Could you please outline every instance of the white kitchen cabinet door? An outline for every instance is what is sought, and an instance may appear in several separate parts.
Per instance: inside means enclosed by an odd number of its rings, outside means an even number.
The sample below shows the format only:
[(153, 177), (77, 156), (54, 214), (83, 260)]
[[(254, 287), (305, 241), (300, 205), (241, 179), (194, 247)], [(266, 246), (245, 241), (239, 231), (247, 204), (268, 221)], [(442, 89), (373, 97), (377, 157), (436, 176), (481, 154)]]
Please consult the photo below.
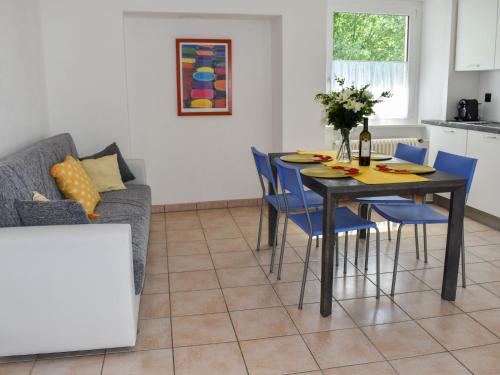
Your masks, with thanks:
[(498, 161), (500, 157), (500, 135), (496, 134), (474, 131), (469, 131), (468, 135), (467, 156), (478, 159), (477, 165), (469, 196), (467, 205), (487, 213), (500, 217), (500, 199), (498, 199), (498, 193), (500, 190), (500, 179), (498, 173)]
[(489, 70), (494, 69), (495, 65), (495, 53), (496, 48), (498, 12), (499, 0), (459, 0), (458, 5), (457, 33), (456, 44), (456, 51), (455, 70), (460, 71)]
[(497, 26), (496, 45), (495, 66), (495, 69), (500, 69), (500, 2), (499, 0), (497, 15), (498, 19), (497, 20)]
[[(435, 126), (430, 126), (430, 136), (428, 156), (428, 165), (433, 165), (438, 152), (439, 151), (443, 151), (454, 154), (465, 156), (467, 148), (467, 130)], [(450, 193), (439, 193), (439, 195), (450, 199)]]
[(443, 151), (464, 156), (466, 155), (467, 147), (467, 130), (453, 128), (434, 126), (430, 126), (430, 134), (429, 147), (428, 164), (433, 166), (438, 151)]

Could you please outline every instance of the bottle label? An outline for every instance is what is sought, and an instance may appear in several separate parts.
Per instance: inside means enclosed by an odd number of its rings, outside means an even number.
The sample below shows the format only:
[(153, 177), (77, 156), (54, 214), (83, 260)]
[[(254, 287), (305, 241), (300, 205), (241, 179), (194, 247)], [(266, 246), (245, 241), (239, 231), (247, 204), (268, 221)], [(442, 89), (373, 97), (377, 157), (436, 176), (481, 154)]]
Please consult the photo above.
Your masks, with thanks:
[(371, 143), (369, 140), (363, 140), (360, 147), (360, 157), (370, 157)]

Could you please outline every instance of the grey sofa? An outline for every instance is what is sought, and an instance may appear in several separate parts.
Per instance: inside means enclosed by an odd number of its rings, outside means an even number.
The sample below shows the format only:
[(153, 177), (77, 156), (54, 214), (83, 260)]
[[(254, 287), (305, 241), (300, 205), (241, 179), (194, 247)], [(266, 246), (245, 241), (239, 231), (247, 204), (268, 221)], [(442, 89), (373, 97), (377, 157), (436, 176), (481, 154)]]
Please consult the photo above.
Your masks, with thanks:
[[(151, 209), (151, 190), (145, 183), (144, 163), (139, 160), (126, 160), (137, 179), (127, 185), (126, 190), (101, 193), (102, 200), (95, 209), (101, 216), (91, 224), (83, 225), (42, 227), (22, 227), (14, 205), (14, 199), (30, 200), (34, 190), (53, 200), (63, 199), (50, 173), (50, 168), (68, 155), (79, 158), (72, 137), (68, 134), (61, 134), (41, 141), (23, 150), (0, 160), (0, 294), (3, 298), (0, 316), (0, 355), (28, 354), (59, 351), (82, 350), (135, 345), (139, 303), (144, 281)], [(16, 304), (20, 297), (26, 302), (22, 308), (38, 312), (36, 317), (17, 308)], [(94, 335), (81, 331), (81, 324), (95, 331)], [(39, 293), (46, 293), (45, 299), (39, 299)], [(66, 292), (67, 298), (61, 298)]]

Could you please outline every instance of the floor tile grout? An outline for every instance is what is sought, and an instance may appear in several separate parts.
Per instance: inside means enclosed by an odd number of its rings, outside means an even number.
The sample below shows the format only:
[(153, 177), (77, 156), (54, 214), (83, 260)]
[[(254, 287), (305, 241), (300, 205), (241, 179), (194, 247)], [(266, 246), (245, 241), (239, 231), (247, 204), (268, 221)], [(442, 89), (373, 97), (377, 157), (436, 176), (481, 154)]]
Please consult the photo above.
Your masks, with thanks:
[[(169, 300), (169, 312), (170, 334), (171, 351), (172, 359), (172, 370), (174, 375), (175, 375), (176, 371), (175, 360), (175, 355), (173, 338), (174, 338), (172, 309), (171, 286), (172, 285), (171, 280), (170, 263), (168, 259), (168, 248), (166, 248), (167, 258), (167, 264), (168, 278)], [(167, 221), (166, 219), (165, 221), (165, 233), (167, 233), (168, 225), (167, 226)], [(164, 214), (165, 220), (166, 218), (166, 214), (165, 216)]]
[[(234, 216), (232, 209), (222, 209), (218, 210), (203, 210), (204, 219), (201, 220), (200, 211), (190, 211), (196, 215), (197, 220), (193, 221), (198, 223), (200, 227), (194, 228), (198, 230), (202, 233), (204, 240), (186, 241), (168, 241), (168, 233), (176, 231), (189, 230), (189, 229), (170, 230), (168, 227), (168, 222), (175, 223), (176, 220), (172, 218), (166, 219), (170, 215), (166, 213), (161, 214), (164, 220), (154, 221), (163, 223), (155, 226), (155, 230), (158, 226), (163, 226), (163, 231), (153, 230), (152, 233), (163, 233), (155, 235), (154, 245), (157, 246), (158, 254), (164, 252), (167, 264), (167, 272), (156, 273), (147, 275), (167, 275), (168, 283), (168, 292), (155, 292), (145, 293), (143, 295), (154, 296), (161, 294), (168, 294), (169, 298), (169, 318), (171, 336), (170, 338), (171, 348), (167, 349), (171, 351), (172, 357), (172, 364), (174, 375), (176, 370), (174, 352), (175, 354), (173, 330), (173, 319), (178, 317), (189, 316), (196, 316), (220, 314), (215, 312), (204, 314), (172, 315), (172, 300), (171, 296), (180, 293), (200, 292), (212, 290), (220, 290), (225, 305), (226, 311), (222, 313), (227, 315), (230, 320), (235, 340), (230, 342), (237, 342), (241, 356), (247, 372), (249, 374), (249, 368), (242, 349), (240, 342), (253, 341), (283, 337), (296, 336), (300, 336), (303, 344), (305, 345), (319, 369), (320, 367), (319, 363), (303, 336), (311, 333), (302, 333), (297, 324), (290, 313), (289, 306), (298, 306), (295, 304), (286, 305), (282, 296), (278, 293), (278, 289), (282, 286), (300, 284), (300, 281), (293, 281), (294, 279), (282, 282), (273, 282), (269, 274), (269, 265), (262, 264), (267, 261), (259, 261), (260, 258), (265, 259), (269, 254), (258, 257), (256, 251), (251, 243), (256, 237), (249, 235), (252, 227), (257, 231), (257, 226), (239, 224), (252, 222), (256, 214), (242, 215)], [(196, 254), (183, 254), (169, 255), (168, 249), (169, 245), (185, 242), (203, 242), (207, 248), (207, 252), (203, 254), (209, 257), (212, 267), (206, 270), (214, 273), (218, 286), (208, 289), (195, 289), (172, 291), (172, 279), (173, 275), (183, 273), (205, 271), (203, 270), (187, 270), (179, 272), (171, 272), (170, 258), (181, 257), (189, 257)], [(381, 293), (384, 297), (389, 299), (395, 306), (408, 315), (409, 319), (404, 322), (413, 322), (441, 346), (444, 351), (439, 353), (448, 353), (459, 363), (465, 368), (470, 371), (465, 364), (460, 361), (453, 353), (455, 351), (486, 347), (498, 344), (494, 343), (468, 346), (467, 348), (454, 350), (447, 350), (442, 343), (420, 324), (422, 320), (454, 315), (464, 315), (483, 328), (499, 341), (500, 335), (495, 334), (488, 326), (480, 322), (471, 315), (477, 312), (495, 310), (500, 308), (500, 306), (496, 307), (480, 308), (476, 310), (465, 312), (454, 303), (453, 304), (457, 312), (450, 315), (438, 315), (441, 313), (436, 312), (437, 316), (427, 316), (424, 318), (414, 318), (402, 305), (397, 302), (397, 296), (402, 295), (431, 292), (439, 295), (439, 289), (432, 288), (432, 278), (425, 276), (423, 270), (437, 270), (442, 269), (442, 262), (439, 257), (432, 256), (432, 252), (443, 251), (445, 249), (429, 249), (429, 256), (441, 265), (419, 268), (411, 268), (414, 267), (421, 267), (417, 264), (407, 268), (401, 265), (401, 272), (406, 272), (424, 285), (430, 290), (418, 291), (405, 291), (396, 293), (396, 299), (386, 293)], [(239, 311), (266, 310), (264, 309), (278, 308), (284, 311), (298, 333), (273, 336), (267, 336), (263, 338), (240, 340), (233, 321), (232, 313)], [(267, 286), (270, 285), (280, 304), (279, 306), (267, 307), (258, 307), (230, 310), (228, 304), (224, 290), (249, 287)], [(237, 239), (247, 244), (248, 249), (223, 251), (218, 251), (209, 247), (208, 243), (212, 241), (219, 241), (218, 238), (209, 240), (207, 236), (207, 232), (218, 232), (220, 228), (226, 228), (223, 226), (206, 227), (203, 222), (210, 221), (210, 212), (224, 213), (225, 217), (231, 219), (217, 219), (221, 222), (227, 220), (231, 228), (235, 227), (238, 237), (232, 238), (220, 238), (222, 243), (226, 240)], [(247, 284), (240, 286), (230, 286), (222, 287), (219, 272), (226, 270), (237, 270), (246, 268), (253, 268), (260, 269), (264, 274), (266, 278), (265, 282), (253, 284)], [(386, 361), (379, 361), (386, 363), (390, 366), (397, 372), (396, 368), (392, 364), (392, 360), (388, 359), (369, 338), (366, 334), (363, 328), (376, 326), (397, 324), (397, 322), (388, 322), (365, 325), (359, 324), (343, 305), (343, 301), (348, 301), (364, 299), (373, 299), (373, 296), (357, 295), (351, 298), (345, 298), (339, 299), (332, 297), (332, 303), (338, 304), (341, 310), (353, 323), (354, 327), (350, 328), (337, 328), (322, 332), (347, 330), (354, 329), (361, 331), (368, 341)], [(488, 264), (495, 268), (500, 268), (500, 259), (487, 260), (478, 255), (474, 254), (469, 250), (486, 246), (500, 246), (500, 240), (494, 240), (490, 245), (491, 240), (484, 239), (480, 236), (475, 236), (474, 233), (481, 233), (489, 231), (497, 232), (491, 229), (479, 227), (479, 230), (466, 231), (474, 245), (466, 246), (467, 251), (474, 256), (473, 260), (480, 260), (469, 264)], [(221, 254), (234, 254), (247, 252), (252, 251), (252, 258), (256, 260), (257, 265), (233, 265), (215, 268), (214, 255)], [(291, 262), (284, 264), (285, 269), (289, 264), (304, 265), (301, 253), (297, 248), (303, 247), (297, 237), (290, 243), (286, 242), (287, 252), (293, 251), (300, 261), (295, 262)], [(490, 281), (476, 282), (471, 279), (471, 286), (476, 285), (486, 292), (499, 298), (498, 294), (488, 289), (482, 285), (500, 282), (500, 278), (496, 281)], [(382, 254), (390, 260), (393, 260), (393, 251), (389, 251), (394, 245), (394, 240), (390, 242), (386, 240), (387, 242), (384, 246), (385, 250)], [(347, 276), (339, 274), (333, 281), (341, 282), (347, 278), (365, 278), (363, 271), (358, 274), (356, 270), (356, 274)], [(43, 360), (53, 360), (59, 358), (47, 358), (41, 359), (37, 354), (32, 361), (30, 372), (31, 375), (37, 362)], [(307, 282), (319, 282), (320, 277), (320, 273), (316, 272), (310, 267), (309, 271), (315, 278)], [(106, 349), (102, 356), (103, 358), (100, 373), (103, 375), (106, 358), (110, 352)], [(438, 241), (444, 237), (444, 234), (431, 234), (430, 232), (428, 237)], [(166, 348), (159, 348), (151, 349), (146, 348), (134, 350), (136, 352), (164, 350)], [(158, 317), (140, 318), (139, 323), (143, 321), (159, 319), (165, 319)], [(397, 359), (415, 358), (428, 356), (429, 354), (409, 356)], [(365, 276), (368, 283), (374, 284), (371, 278), (373, 278), (374, 274), (370, 274)], [(177, 348), (191, 347), (209, 345), (215, 344), (205, 344), (180, 346)], [(233, 235), (224, 235), (224, 229), (215, 237), (230, 237)], [(353, 263), (353, 258), (348, 258), (349, 266), (356, 267)], [(489, 279), (496, 280), (494, 272), (492, 275), (482, 279)], [(148, 261), (160, 257), (148, 255)], [(319, 302), (308, 302), (303, 305), (311, 305), (316, 304)], [(293, 231), (289, 236), (301, 236)], [(414, 254), (414, 252), (406, 251), (400, 254)], [(484, 245), (476, 243), (480, 241), (489, 243)], [(411, 236), (404, 237), (407, 241), (411, 240)], [(75, 356), (69, 356), (66, 358), (75, 358)], [(318, 259), (313, 262), (319, 262), (322, 260)], [(279, 255), (279, 246), (277, 250), (277, 255)], [(267, 234), (262, 233), (265, 239)], [(390, 271), (383, 274), (392, 274)], [(266, 220), (264, 220), (264, 226), (266, 226)], [(491, 286), (493, 290), (497, 286)], [(476, 307), (484, 307), (481, 304)], [(262, 251), (270, 252), (268, 249)]]
[[(227, 305), (227, 301), (225, 297), (223, 289), (220, 282), (219, 276), (216, 271), (215, 274), (219, 285), (226, 308), (227, 314), (229, 317), (235, 338), (238, 345), (239, 350), (244, 363), (247, 374), (249, 374), (249, 371), (241, 345), (235, 328), (234, 323), (229, 310), (229, 306)], [(213, 260), (212, 255), (209, 250), (211, 259), (213, 265)], [(205, 238), (206, 240), (206, 235)]]
[[(303, 343), (308, 350), (311, 356), (314, 360), (318, 368), (321, 372), (321, 368), (316, 358), (307, 344), (301, 333), (299, 328), (291, 316), (289, 312), (275, 288), (273, 284), (271, 284), (271, 286), (278, 299), (280, 300), (281, 304), (287, 315), (290, 320), (294, 326)], [(263, 265), (259, 264), (266, 277), (268, 276), (266, 269), (264, 269)], [(276, 255), (278, 255), (278, 251), (280, 248), (277, 243), (276, 247), (275, 252), (276, 250)], [(265, 223), (264, 219), (262, 224), (264, 227)], [(264, 242), (265, 240), (265, 235), (264, 237)], [(267, 267), (268, 269), (271, 267)], [(250, 246), (249, 242), (248, 245)]]

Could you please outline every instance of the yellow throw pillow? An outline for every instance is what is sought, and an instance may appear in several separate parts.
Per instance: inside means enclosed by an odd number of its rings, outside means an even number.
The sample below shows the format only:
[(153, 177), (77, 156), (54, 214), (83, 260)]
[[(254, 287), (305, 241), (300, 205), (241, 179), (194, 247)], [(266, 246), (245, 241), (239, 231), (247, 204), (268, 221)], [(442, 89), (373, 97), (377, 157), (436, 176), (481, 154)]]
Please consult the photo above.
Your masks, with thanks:
[(122, 181), (116, 154), (95, 159), (87, 159), (80, 162), (82, 166), (96, 186), (98, 192), (103, 192), (117, 190), (122, 190), (126, 188)]
[(80, 162), (68, 155), (62, 163), (55, 164), (51, 169), (51, 174), (56, 180), (57, 186), (67, 200), (68, 199), (78, 201), (85, 209), (91, 219), (99, 215), (94, 215), (94, 210), (97, 204), (100, 200), (100, 196), (94, 184), (91, 179), (80, 164)]

